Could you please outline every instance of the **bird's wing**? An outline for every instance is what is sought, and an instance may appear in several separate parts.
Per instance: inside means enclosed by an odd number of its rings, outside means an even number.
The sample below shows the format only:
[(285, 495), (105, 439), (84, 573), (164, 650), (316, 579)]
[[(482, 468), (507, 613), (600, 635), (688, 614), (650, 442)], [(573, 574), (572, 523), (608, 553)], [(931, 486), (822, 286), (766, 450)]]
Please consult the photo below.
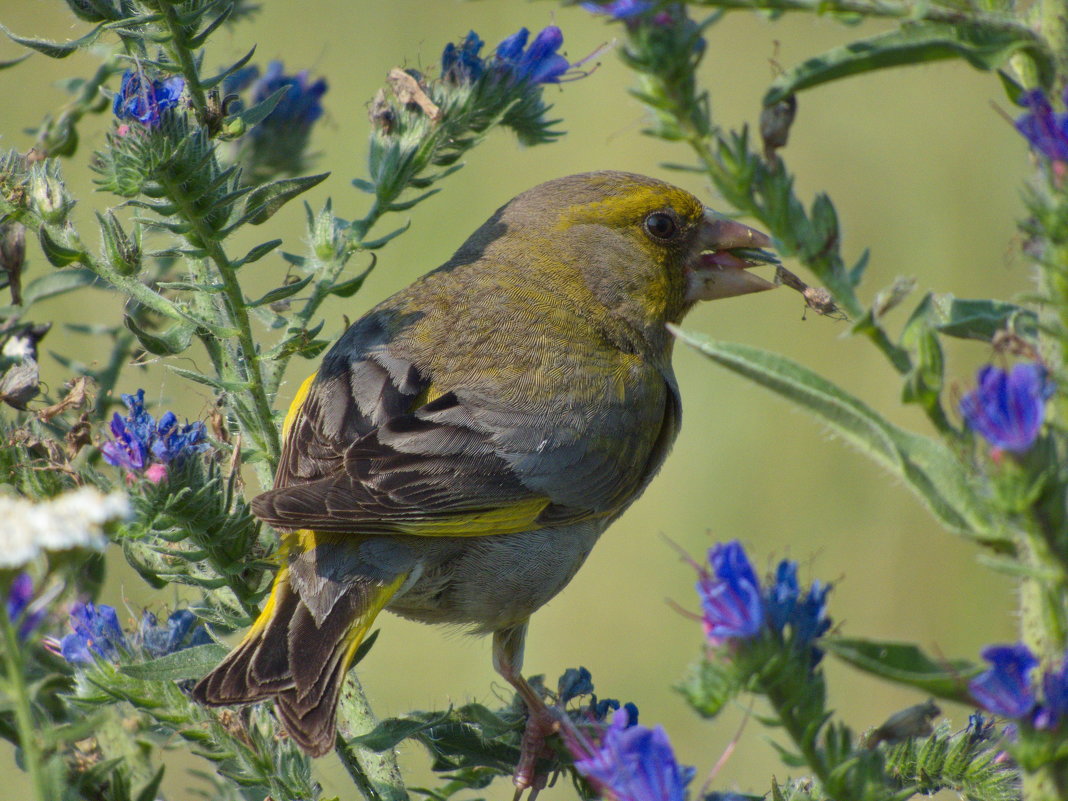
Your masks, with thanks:
[[(664, 383), (653, 405), (655, 424), (650, 426), (640, 410), (625, 398), (598, 406), (592, 421), (589, 408), (522, 409), (472, 390), (439, 391), (416, 367), (391, 351), (384, 325), (371, 315), (345, 333), (349, 341), (331, 352), (287, 419), (287, 434), (274, 489), (252, 501), (257, 516), (280, 529), (343, 533), (472, 536), (520, 532), (549, 524), (560, 525), (595, 516), (614, 517), (635, 495), (658, 466), (674, 434), (677, 421), (675, 396)], [(591, 436), (591, 424), (602, 436)]]

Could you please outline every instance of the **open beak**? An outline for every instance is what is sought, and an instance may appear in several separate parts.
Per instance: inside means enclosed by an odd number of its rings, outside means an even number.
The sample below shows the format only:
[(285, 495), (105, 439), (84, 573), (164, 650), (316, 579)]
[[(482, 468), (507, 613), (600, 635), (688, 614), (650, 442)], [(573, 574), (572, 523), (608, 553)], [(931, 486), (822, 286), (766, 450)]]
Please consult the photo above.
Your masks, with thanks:
[(706, 209), (698, 235), (699, 254), (689, 266), (688, 275), (687, 300), (691, 301), (716, 299), (737, 296), (775, 288), (776, 285), (748, 271), (750, 267), (763, 264), (778, 264), (779, 260), (772, 254), (762, 249), (771, 245), (771, 239), (761, 232)]

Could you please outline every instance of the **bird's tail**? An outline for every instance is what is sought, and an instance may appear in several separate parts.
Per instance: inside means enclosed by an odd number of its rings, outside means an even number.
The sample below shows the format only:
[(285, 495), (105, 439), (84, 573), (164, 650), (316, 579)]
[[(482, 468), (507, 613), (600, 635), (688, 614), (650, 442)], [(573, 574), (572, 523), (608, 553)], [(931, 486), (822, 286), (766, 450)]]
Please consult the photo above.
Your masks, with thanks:
[(407, 577), (402, 574), (389, 583), (355, 582), (346, 585), (325, 613), (316, 615), (294, 588), (289, 566), (283, 565), (277, 575), (270, 595), (259, 617), (237, 647), (193, 688), (193, 697), (200, 703), (213, 706), (249, 703), (272, 698), (279, 718), (292, 739), (312, 756), (321, 756), (333, 748), (336, 736), (336, 709), (341, 687), (357, 650), (376, 617)]

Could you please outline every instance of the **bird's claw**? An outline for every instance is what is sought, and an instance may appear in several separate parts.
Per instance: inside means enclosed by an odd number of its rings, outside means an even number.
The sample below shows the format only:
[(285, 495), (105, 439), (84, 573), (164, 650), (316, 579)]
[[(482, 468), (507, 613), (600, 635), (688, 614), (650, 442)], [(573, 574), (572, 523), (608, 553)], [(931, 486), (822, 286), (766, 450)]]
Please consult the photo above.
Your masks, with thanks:
[(549, 774), (538, 770), (538, 764), (542, 759), (550, 758), (553, 754), (546, 741), (548, 737), (560, 731), (561, 726), (558, 713), (542, 702), (537, 708), (528, 708), (528, 718), (521, 742), (520, 756), (512, 778), (517, 790), (512, 801), (518, 801), (526, 791), (531, 790), (527, 801), (535, 801), (539, 792), (547, 786)]

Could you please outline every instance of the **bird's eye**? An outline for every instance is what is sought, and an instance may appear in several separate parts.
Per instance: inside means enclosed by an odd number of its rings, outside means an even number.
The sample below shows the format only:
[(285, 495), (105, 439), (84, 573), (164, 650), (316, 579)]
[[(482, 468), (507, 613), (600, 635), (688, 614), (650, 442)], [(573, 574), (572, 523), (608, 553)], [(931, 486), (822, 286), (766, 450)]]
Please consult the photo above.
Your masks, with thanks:
[(669, 240), (675, 235), (678, 229), (677, 223), (672, 215), (664, 212), (654, 212), (647, 217), (644, 223), (646, 231), (653, 237), (660, 240)]

